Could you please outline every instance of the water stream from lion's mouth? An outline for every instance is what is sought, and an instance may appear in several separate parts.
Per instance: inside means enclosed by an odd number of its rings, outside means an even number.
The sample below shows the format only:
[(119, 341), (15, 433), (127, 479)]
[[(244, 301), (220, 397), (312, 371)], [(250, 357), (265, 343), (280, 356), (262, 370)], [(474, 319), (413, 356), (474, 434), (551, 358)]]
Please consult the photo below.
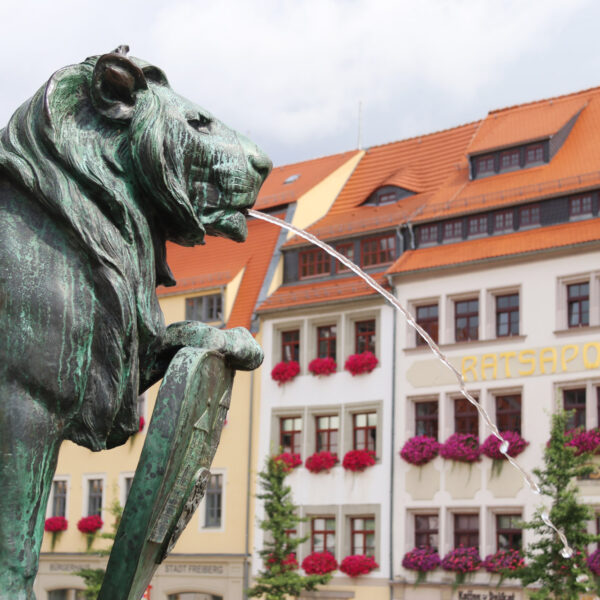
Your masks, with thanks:
[[(412, 314), (402, 306), (395, 296), (385, 289), (374, 279), (349, 259), (324, 242), (313, 235), (278, 218), (249, 208), (248, 215), (275, 225), (294, 233), (322, 249), (342, 263), (357, 275), (382, 296), (398, 311), (403, 315), (409, 325), (414, 328), (424, 340), (438, 360), (453, 373), (456, 378), (460, 392), (478, 411), (488, 428), (501, 442), (500, 451), (511, 465), (518, 471), (534, 494), (540, 495), (541, 491), (538, 485), (530, 473), (525, 470), (513, 457), (509, 456), (509, 442), (501, 434), (497, 426), (483, 407), (466, 389), (466, 383), (461, 373), (450, 362), (430, 336), (416, 321)], [(548, 513), (545, 509), (541, 516), (545, 524), (553, 529), (559, 537), (563, 545), (561, 553), (564, 558), (570, 558), (573, 554), (573, 550), (569, 545), (564, 533), (556, 528), (550, 519)]]

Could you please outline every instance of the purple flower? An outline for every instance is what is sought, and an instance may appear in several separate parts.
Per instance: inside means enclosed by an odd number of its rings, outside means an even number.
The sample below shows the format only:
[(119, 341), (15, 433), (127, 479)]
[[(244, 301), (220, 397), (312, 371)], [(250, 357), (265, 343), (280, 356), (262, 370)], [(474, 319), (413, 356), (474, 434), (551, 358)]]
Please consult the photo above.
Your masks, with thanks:
[(439, 454), (440, 444), (434, 438), (423, 435), (410, 438), (404, 445), (400, 452), (400, 456), (409, 463), (420, 466), (425, 464), (434, 459)]
[(481, 559), (476, 547), (465, 547), (461, 545), (447, 553), (440, 564), (444, 570), (460, 573), (466, 573), (476, 571), (481, 567)]
[(525, 564), (524, 560), (519, 550), (513, 549), (509, 549), (505, 550), (500, 550), (493, 554), (487, 555), (481, 566), (491, 573), (500, 573), (510, 571), (514, 571), (524, 566)]
[(480, 460), (480, 449), (477, 437), (471, 434), (456, 433), (449, 437), (445, 443), (441, 445), (439, 453), (443, 458), (463, 462), (474, 462)]
[[(518, 432), (512, 431), (506, 431), (504, 432), (500, 432), (502, 437), (509, 442), (508, 455), (512, 457), (515, 457), (524, 451), (529, 444), (530, 443), (521, 438)], [(500, 447), (502, 443), (494, 434), (491, 434), (484, 442), (481, 446), (481, 453), (494, 460), (501, 460), (506, 459), (505, 455), (500, 452)]]
[(430, 547), (418, 547), (406, 553), (402, 561), (402, 565), (404, 568), (420, 572), (429, 572), (439, 567), (441, 563), (441, 559), (436, 551)]

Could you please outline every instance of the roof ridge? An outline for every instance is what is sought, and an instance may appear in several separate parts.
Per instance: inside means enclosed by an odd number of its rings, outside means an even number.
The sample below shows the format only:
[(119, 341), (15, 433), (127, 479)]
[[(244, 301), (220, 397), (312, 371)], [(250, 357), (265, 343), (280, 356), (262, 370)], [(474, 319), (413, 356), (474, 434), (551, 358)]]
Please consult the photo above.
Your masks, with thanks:
[(274, 166), (272, 170), (302, 165), (303, 164), (325, 159), (344, 156), (344, 155), (356, 153), (361, 152), (361, 150), (357, 148), (358, 149), (353, 149), (344, 151), (311, 158), (299, 161), (292, 163), (288, 163)]

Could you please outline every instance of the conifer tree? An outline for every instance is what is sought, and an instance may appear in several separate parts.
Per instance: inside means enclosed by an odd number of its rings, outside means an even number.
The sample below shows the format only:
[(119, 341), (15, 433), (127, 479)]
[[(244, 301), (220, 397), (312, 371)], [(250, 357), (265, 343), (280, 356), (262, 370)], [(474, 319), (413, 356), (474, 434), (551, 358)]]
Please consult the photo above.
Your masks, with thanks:
[(264, 565), (257, 578), (254, 586), (248, 590), (249, 597), (263, 597), (267, 600), (281, 600), (287, 596), (298, 596), (302, 590), (315, 590), (317, 585), (327, 583), (331, 578), (331, 574), (303, 576), (297, 572), (296, 550), (308, 537), (300, 538), (293, 536), (289, 532), (297, 530), (298, 524), (304, 520), (297, 516), (297, 508), (293, 503), (291, 496), (291, 488), (284, 482), (290, 468), (282, 461), (269, 456), (264, 470), (258, 474), (263, 492), (256, 496), (264, 501), (265, 519), (259, 524), (265, 533), (263, 549), (259, 552)]
[[(565, 445), (569, 438), (565, 431), (569, 416), (563, 410), (552, 415), (551, 438), (544, 452), (544, 468), (534, 470), (542, 495), (551, 500), (550, 508), (542, 506), (537, 509), (532, 520), (524, 525), (524, 529), (529, 529), (537, 533), (536, 540), (527, 547), (525, 554), (526, 566), (518, 571), (517, 576), (524, 586), (534, 584), (537, 589), (528, 592), (533, 600), (542, 600), (550, 598), (557, 600), (578, 600), (582, 593), (596, 591), (595, 577), (587, 567), (586, 558), (588, 546), (600, 538), (587, 533), (587, 523), (593, 516), (590, 508), (578, 501), (577, 478), (588, 477), (594, 468), (590, 463), (590, 453), (577, 454), (576, 448)], [(543, 516), (545, 512), (556, 527), (564, 533), (573, 552), (572, 558), (565, 558), (563, 544), (553, 529), (546, 524)]]

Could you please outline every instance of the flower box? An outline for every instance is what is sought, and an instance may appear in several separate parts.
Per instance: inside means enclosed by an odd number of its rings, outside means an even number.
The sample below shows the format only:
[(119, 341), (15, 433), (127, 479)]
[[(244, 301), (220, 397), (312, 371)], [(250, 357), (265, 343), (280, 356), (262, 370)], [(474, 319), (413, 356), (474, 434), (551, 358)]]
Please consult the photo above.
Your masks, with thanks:
[(316, 358), (311, 361), (308, 366), (308, 370), (315, 376), (326, 376), (335, 373), (337, 370), (337, 364), (334, 359), (330, 357), (324, 358)]
[[(529, 444), (529, 443), (522, 438), (518, 432), (512, 431), (507, 431), (503, 432), (500, 432), (503, 438), (510, 443), (509, 445), (507, 454), (511, 457), (515, 457), (522, 453)], [(480, 447), (481, 453), (494, 460), (506, 460), (506, 456), (499, 451), (502, 443), (494, 434), (491, 434)]]
[(295, 468), (302, 464), (301, 458), (299, 454), (295, 453), (284, 452), (274, 457), (274, 460), (283, 463), (285, 466), (285, 472), (291, 472)]
[(300, 370), (299, 363), (296, 361), (290, 361), (288, 362), (281, 362), (276, 365), (271, 372), (271, 376), (273, 380), (278, 382), (279, 386), (294, 379), (299, 374)]
[(330, 552), (324, 551), (326, 552), (314, 552), (305, 557), (302, 563), (302, 568), (308, 575), (315, 574), (321, 575), (329, 573), (336, 570), (338, 566), (336, 559)]
[(377, 564), (372, 556), (360, 555), (350, 555), (343, 559), (340, 565), (339, 570), (350, 577), (356, 577), (369, 574), (373, 570), (379, 568), (379, 565)]
[(91, 515), (80, 519), (77, 524), (77, 528), (83, 533), (88, 534), (93, 534), (103, 527), (103, 521), (99, 515)]
[(418, 547), (406, 553), (402, 561), (402, 566), (407, 569), (417, 571), (417, 578), (416, 583), (422, 583), (426, 578), (427, 573), (434, 570), (440, 566), (441, 562), (438, 552), (430, 547)]
[(307, 458), (305, 462), (305, 465), (308, 470), (313, 473), (320, 473), (329, 470), (336, 465), (339, 461), (337, 454), (326, 451), (322, 451), (314, 454)]
[(456, 572), (456, 578), (455, 582), (457, 585), (464, 582), (466, 574), (479, 570), (482, 562), (476, 547), (468, 547), (460, 546), (457, 548), (453, 549), (445, 555), (441, 563), (442, 568), (447, 571)]
[(375, 452), (371, 450), (351, 450), (345, 454), (342, 464), (344, 469), (355, 472), (361, 472), (371, 466), (375, 465)]
[(584, 453), (597, 453), (600, 447), (600, 429), (594, 429), (588, 430), (577, 429), (566, 432), (566, 436), (569, 440), (564, 445), (576, 448), (576, 455), (580, 455)]
[(353, 376), (366, 373), (370, 373), (378, 364), (378, 359), (372, 352), (364, 352), (360, 354), (349, 355), (345, 363), (345, 369), (350, 372)]
[(501, 575), (501, 579), (507, 576), (511, 571), (515, 571), (525, 565), (524, 560), (519, 550), (513, 549), (509, 549), (507, 550), (500, 550), (493, 554), (486, 556), (481, 566), (488, 572)]
[(46, 519), (44, 529), (47, 532), (56, 533), (61, 532), (66, 530), (68, 526), (68, 522), (66, 518), (61, 516), (54, 516)]
[(408, 463), (418, 466), (424, 465), (434, 459), (438, 454), (440, 449), (440, 445), (434, 438), (423, 435), (419, 436), (415, 436), (407, 440), (400, 452), (400, 456)]
[(443, 458), (460, 462), (472, 463), (480, 460), (480, 447), (477, 437), (472, 434), (455, 433), (447, 439), (445, 443), (441, 444), (439, 452)]

